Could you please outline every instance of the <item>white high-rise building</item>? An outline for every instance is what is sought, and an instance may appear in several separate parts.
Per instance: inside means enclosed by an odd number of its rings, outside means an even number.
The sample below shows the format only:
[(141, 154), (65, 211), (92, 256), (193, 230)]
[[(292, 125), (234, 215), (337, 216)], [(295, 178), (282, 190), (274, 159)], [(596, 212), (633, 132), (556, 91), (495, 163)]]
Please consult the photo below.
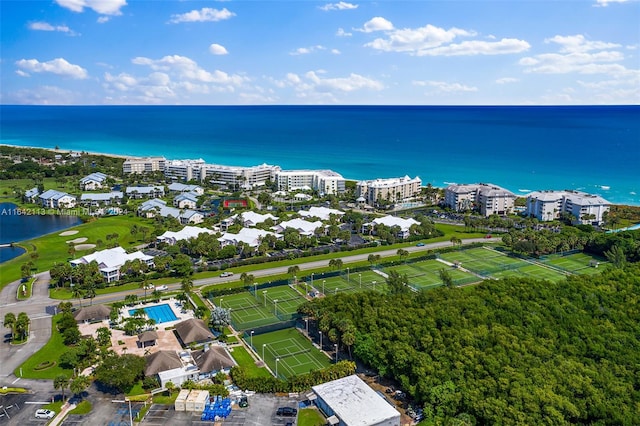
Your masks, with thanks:
[(375, 205), (380, 201), (400, 202), (411, 198), (420, 195), (422, 180), (418, 177), (412, 178), (406, 176), (401, 178), (395, 178), (368, 180), (358, 182), (356, 188), (356, 196), (365, 198), (368, 205)]
[(321, 194), (336, 194), (344, 192), (345, 188), (345, 179), (339, 174), (330, 170), (287, 170), (285, 171), (278, 171), (275, 175), (275, 182), (279, 191), (316, 190)]
[(457, 211), (462, 211), (476, 209), (484, 216), (489, 216), (493, 214), (506, 215), (513, 212), (516, 195), (509, 191), (496, 185), (490, 184), (479, 183), (477, 184), (453, 184), (445, 188), (445, 205), (450, 208)]
[(528, 193), (527, 198), (525, 214), (528, 216), (535, 217), (541, 221), (551, 221), (559, 218), (561, 213), (568, 213), (574, 216), (573, 223), (600, 225), (603, 221), (603, 216), (605, 212), (609, 211), (611, 203), (600, 196), (572, 190), (556, 191), (548, 190), (550, 191), (539, 191)]

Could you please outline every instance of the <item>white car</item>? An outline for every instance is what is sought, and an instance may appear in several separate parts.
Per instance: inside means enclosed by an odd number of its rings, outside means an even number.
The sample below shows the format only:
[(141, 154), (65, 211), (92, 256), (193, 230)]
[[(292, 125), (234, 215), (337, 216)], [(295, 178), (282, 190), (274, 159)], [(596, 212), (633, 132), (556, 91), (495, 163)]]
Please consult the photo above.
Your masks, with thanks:
[(159, 291), (163, 291), (168, 290), (168, 286), (166, 285), (162, 285), (155, 288)]
[(234, 275), (233, 272), (222, 272), (224, 273), (220, 274), (220, 277), (229, 277)]
[(45, 409), (38, 409), (35, 413), (35, 418), (40, 419), (51, 419), (56, 416), (54, 415), (56, 414), (54, 411)]

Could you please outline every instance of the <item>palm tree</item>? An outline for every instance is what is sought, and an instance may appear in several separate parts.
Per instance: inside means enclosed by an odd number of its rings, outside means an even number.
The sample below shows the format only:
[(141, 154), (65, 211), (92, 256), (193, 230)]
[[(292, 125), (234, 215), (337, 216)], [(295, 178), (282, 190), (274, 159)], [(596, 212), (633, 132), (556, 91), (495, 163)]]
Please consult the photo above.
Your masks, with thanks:
[(300, 271), (300, 267), (297, 265), (293, 265), (288, 268), (287, 273), (292, 276), (292, 278), (296, 276), (299, 272)]
[(186, 294), (190, 294), (193, 289), (193, 281), (188, 278), (189, 277), (184, 277), (182, 280), (181, 284), (181, 288)]
[(77, 298), (80, 305), (80, 307), (82, 307), (82, 303), (81, 298), (82, 298), (84, 294), (84, 290), (77, 285), (76, 285), (71, 288), (72, 297)]
[(398, 249), (397, 252), (398, 255), (401, 261), (405, 260), (409, 255), (409, 252), (406, 250), (402, 249)]
[(7, 312), (9, 313), (5, 314), (4, 321), (4, 326), (11, 329), (11, 337), (13, 341), (16, 319), (16, 315), (11, 312)]
[(95, 287), (96, 286), (92, 285), (88, 287), (86, 291), (85, 296), (90, 298), (90, 303), (92, 306), (92, 302), (95, 297), (96, 297), (96, 292)]
[(29, 330), (30, 320), (28, 316), (25, 312), (19, 313), (15, 323), (15, 327), (16, 333), (20, 334), (22, 340), (24, 340), (28, 334)]
[(64, 393), (65, 389), (69, 386), (69, 380), (67, 376), (63, 374), (62, 374), (55, 377), (53, 383), (54, 389), (59, 390), (61, 390), (62, 394), (62, 400), (64, 400)]
[(144, 297), (145, 301), (147, 297), (147, 289), (149, 286), (149, 281), (145, 275), (139, 286), (144, 289)]

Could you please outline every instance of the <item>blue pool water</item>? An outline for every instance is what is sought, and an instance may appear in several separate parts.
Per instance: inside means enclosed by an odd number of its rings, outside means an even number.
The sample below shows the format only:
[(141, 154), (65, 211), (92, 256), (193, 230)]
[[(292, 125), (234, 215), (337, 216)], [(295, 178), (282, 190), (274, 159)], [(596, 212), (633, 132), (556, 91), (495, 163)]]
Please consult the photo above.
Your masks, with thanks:
[[(155, 320), (156, 324), (172, 321), (178, 320), (170, 306), (167, 304), (162, 304), (143, 308), (147, 315), (149, 319)], [(137, 309), (133, 309), (129, 310), (129, 315), (133, 316)]]

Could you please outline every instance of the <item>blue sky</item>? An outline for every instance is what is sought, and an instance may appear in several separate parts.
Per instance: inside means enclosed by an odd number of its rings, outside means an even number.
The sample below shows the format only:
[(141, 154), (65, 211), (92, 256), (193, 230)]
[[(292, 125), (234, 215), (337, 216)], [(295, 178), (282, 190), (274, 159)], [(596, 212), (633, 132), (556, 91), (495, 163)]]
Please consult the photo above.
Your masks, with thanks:
[(0, 102), (4, 104), (209, 104), (213, 105), (272, 104), (540, 105), (585, 104), (640, 104), (640, 2), (634, 0), (438, 1), (205, 1), (67, 0), (33, 1), (1, 1), (1, 72)]

